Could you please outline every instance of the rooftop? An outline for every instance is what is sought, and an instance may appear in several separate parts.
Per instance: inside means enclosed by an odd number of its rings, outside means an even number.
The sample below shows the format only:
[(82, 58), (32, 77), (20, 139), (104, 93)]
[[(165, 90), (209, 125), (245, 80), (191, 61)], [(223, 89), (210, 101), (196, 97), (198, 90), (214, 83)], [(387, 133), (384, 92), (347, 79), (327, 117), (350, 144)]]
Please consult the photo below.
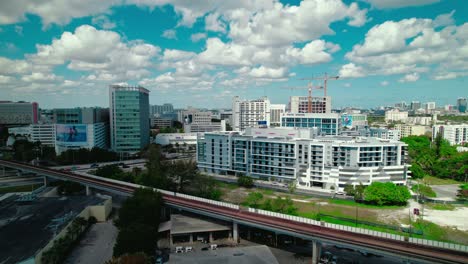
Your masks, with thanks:
[[(103, 199), (97, 197), (89, 196), (57, 197), (42, 197), (29, 204), (19, 204), (14, 200), (19, 197), (15, 195), (0, 202), (0, 249), (0, 263), (4, 264), (20, 262), (34, 256), (36, 252), (45, 246), (54, 237), (54, 231), (49, 226), (54, 218), (60, 218), (71, 212), (76, 215), (89, 205), (94, 205), (102, 203)], [(61, 227), (62, 229), (68, 222), (64, 222)]]

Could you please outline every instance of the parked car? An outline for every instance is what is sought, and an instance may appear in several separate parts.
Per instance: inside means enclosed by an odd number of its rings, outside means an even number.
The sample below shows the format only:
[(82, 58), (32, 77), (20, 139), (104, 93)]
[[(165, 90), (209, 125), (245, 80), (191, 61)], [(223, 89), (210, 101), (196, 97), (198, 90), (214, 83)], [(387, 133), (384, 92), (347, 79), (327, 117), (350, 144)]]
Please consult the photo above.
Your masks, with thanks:
[(205, 251), (209, 250), (209, 247), (204, 247), (200, 249), (202, 250), (200, 251)]
[(130, 168), (130, 166), (126, 164), (124, 164), (123, 163), (122, 168)]
[(419, 208), (414, 208), (413, 211), (414, 215), (418, 215), (419, 216), (420, 215), (420, 211)]
[(90, 164), (90, 168), (98, 168), (99, 166), (99, 164), (95, 163), (91, 165)]
[(156, 258), (155, 263), (156, 264), (163, 264), (163, 258), (160, 256)]
[(185, 252), (192, 252), (193, 250), (194, 249), (190, 246), (186, 246), (188, 247), (185, 247)]
[(178, 253), (183, 253), (184, 251), (183, 247), (181, 246), (179, 246), (175, 248), (175, 252)]

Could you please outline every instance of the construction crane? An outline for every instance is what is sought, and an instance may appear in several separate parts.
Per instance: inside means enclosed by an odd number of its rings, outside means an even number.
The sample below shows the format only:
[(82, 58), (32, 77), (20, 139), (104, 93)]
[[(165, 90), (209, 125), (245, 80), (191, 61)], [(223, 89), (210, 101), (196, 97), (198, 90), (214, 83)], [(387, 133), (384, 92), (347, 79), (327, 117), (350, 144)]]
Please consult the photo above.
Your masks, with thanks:
[(282, 87), (283, 89), (298, 90), (308, 89), (308, 113), (312, 113), (312, 90), (324, 89), (323, 88), (323, 86), (313, 86), (311, 81), (309, 81), (307, 87), (300, 87), (302, 86), (296, 87)]
[(324, 97), (328, 96), (327, 95), (327, 84), (328, 80), (338, 80), (339, 78), (339, 76), (328, 76), (327, 72), (326, 74), (325, 72), (324, 76), (315, 77), (311, 78), (303, 78), (300, 80), (323, 80), (324, 82)]

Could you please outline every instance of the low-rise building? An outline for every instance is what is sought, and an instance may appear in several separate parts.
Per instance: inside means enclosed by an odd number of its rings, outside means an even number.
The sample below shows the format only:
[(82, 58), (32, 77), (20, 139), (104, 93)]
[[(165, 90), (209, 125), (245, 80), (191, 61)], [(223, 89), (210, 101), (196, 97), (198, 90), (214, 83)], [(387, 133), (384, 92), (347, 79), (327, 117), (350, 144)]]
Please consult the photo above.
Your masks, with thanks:
[(172, 127), (174, 122), (172, 119), (170, 119), (158, 117), (153, 116), (152, 118), (151, 116), (151, 127), (163, 128)]
[(202, 124), (204, 123), (196, 123), (184, 124), (184, 132), (187, 133), (207, 132), (220, 131), (226, 131), (226, 121), (224, 120), (219, 121), (221, 122), (213, 122)]
[(9, 128), (9, 133), (15, 136), (22, 136), (26, 139), (31, 142), (39, 142), (43, 145), (53, 147), (55, 146), (55, 124), (32, 124), (28, 126)]
[(387, 139), (392, 140), (399, 141), (401, 137), (401, 131), (397, 129), (377, 128), (369, 128), (368, 133), (366, 136), (370, 137), (374, 137), (383, 139)]
[(195, 146), (197, 142), (197, 134), (199, 133), (161, 133), (156, 136), (155, 141), (156, 144), (159, 144), (163, 146), (172, 144), (173, 145), (183, 145), (185, 144), (191, 146)]
[(406, 111), (401, 111), (398, 109), (393, 109), (385, 111), (385, 122), (397, 122), (399, 121), (404, 122), (407, 120), (408, 116), (408, 112)]
[(55, 148), (57, 155), (67, 150), (76, 150), (82, 148), (91, 149), (95, 147), (106, 149), (108, 146), (109, 139), (108, 132), (108, 127), (106, 123), (96, 123), (92, 124), (57, 124), (55, 127)]
[(250, 128), (243, 133), (239, 132), (222, 132), (206, 133), (198, 137), (197, 144), (197, 162), (200, 170), (209, 173), (232, 175), (242, 174), (261, 179), (288, 182), (296, 182), (298, 188), (311, 189), (316, 188), (341, 191), (348, 184), (355, 185), (360, 183), (368, 185), (375, 181), (384, 182), (390, 181), (396, 184), (406, 184), (408, 170), (408, 166), (405, 162), (407, 151), (407, 145), (398, 141), (373, 138), (338, 136), (316, 136), (317, 129), (273, 128), (268, 129)]
[(400, 124), (396, 124), (395, 127), (395, 129), (401, 131), (401, 138), (407, 137), (410, 136), (419, 136), (424, 135), (429, 131), (430, 133), (430, 127), (428, 126), (416, 125)]
[(451, 145), (460, 145), (465, 143), (468, 142), (468, 124), (460, 124), (458, 125), (434, 125), (432, 129), (432, 137), (433, 141), (440, 133), (442, 137), (443, 138), (449, 141)]
[(336, 113), (321, 114), (313, 113), (286, 113), (281, 116), (281, 127), (298, 128), (319, 128), (321, 134), (326, 135), (338, 135), (340, 130), (341, 124), (341, 116)]

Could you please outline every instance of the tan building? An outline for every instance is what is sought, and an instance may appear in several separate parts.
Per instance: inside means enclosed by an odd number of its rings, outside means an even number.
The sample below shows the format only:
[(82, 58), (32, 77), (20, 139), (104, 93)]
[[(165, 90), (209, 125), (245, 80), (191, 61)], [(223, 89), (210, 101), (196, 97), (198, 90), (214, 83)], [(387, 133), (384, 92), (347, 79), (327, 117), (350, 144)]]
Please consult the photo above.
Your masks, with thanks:
[(426, 126), (418, 125), (396, 124), (398, 125), (395, 125), (395, 129), (401, 131), (401, 138), (407, 137), (410, 136), (416, 136), (423, 135), (428, 131), (430, 131), (430, 127)]

